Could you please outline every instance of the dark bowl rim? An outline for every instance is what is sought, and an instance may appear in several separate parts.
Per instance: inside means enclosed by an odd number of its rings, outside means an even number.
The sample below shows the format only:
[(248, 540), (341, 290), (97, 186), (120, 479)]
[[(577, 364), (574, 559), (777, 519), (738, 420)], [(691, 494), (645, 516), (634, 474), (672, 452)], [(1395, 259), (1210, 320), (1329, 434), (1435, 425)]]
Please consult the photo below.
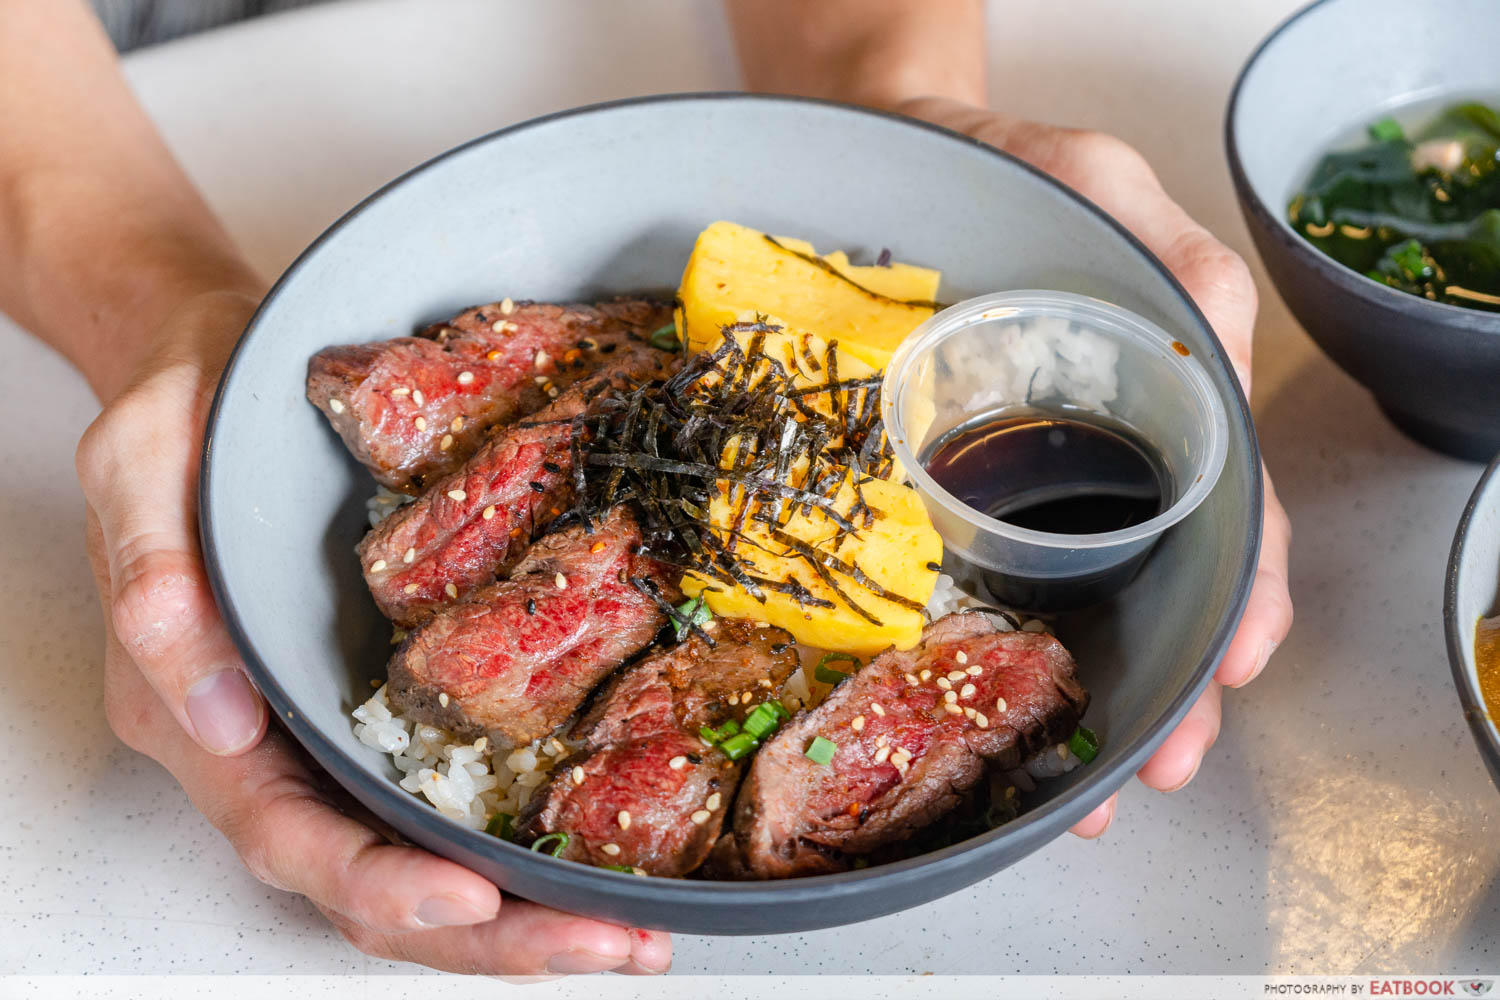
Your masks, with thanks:
[(1448, 657), (1458, 697), (1478, 749), (1496, 785), (1500, 789), (1500, 743), (1490, 726), (1488, 706), (1472, 695), (1469, 685), (1469, 672), (1463, 652), (1473, 643), (1473, 625), (1469, 624), (1467, 632), (1458, 620), (1457, 598), (1461, 565), (1468, 538), (1468, 530), (1479, 507), (1480, 500), (1492, 481), (1500, 482), (1500, 454), (1497, 454), (1482, 473), (1467, 502), (1458, 523), (1449, 557), (1444, 589), (1443, 616)]
[[(333, 777), (352, 791), (354, 786), (436, 840), (493, 860), (499, 866), (525, 872), (537, 882), (558, 885), (572, 884), (604, 894), (667, 905), (783, 905), (814, 897), (855, 898), (880, 887), (890, 889), (967, 866), (973, 857), (1000, 852), (1002, 839), (1029, 845), (1019, 858), (1049, 842), (1120, 788), (1178, 725), (1207, 686), (1244, 613), (1255, 576), (1262, 532), (1264, 495), (1258, 440), (1246, 397), (1220, 340), (1194, 301), (1166, 266), (1121, 224), (1084, 197), (1028, 163), (969, 136), (905, 115), (822, 99), (725, 91), (662, 94), (609, 101), (558, 111), (494, 130), (437, 154), (387, 182), (339, 217), (297, 256), (267, 292), (226, 361), (206, 423), (198, 492), (201, 545), (210, 585), (224, 621), (252, 677), (277, 718)], [(210, 496), (217, 427), (225, 396), (235, 381), (240, 355), (283, 288), (321, 247), (364, 211), (416, 175), (446, 159), (520, 131), (624, 107), (695, 102), (753, 102), (813, 107), (881, 119), (891, 124), (923, 130), (996, 158), (1075, 202), (1118, 235), (1154, 268), (1196, 321), (1234, 395), (1226, 404), (1245, 434), (1250, 514), (1243, 549), (1247, 556), (1191, 682), (1173, 698), (1151, 726), (1110, 763), (1013, 822), (981, 836), (903, 861), (842, 873), (759, 883), (643, 878), (580, 864), (551, 869), (539, 866), (554, 863), (526, 849), (454, 823), (392, 781), (370, 781), (366, 767), (354, 758), (357, 741), (335, 738), (310, 724), (259, 654), (240, 617), (231, 586), (221, 570), (215, 537), (216, 519)]]
[(1237, 74), (1227, 104), (1223, 128), (1227, 160), (1236, 194), (1243, 210), (1302, 266), (1315, 272), (1319, 278), (1375, 307), (1394, 311), (1419, 324), (1438, 325), (1453, 331), (1488, 336), (1500, 336), (1500, 314), (1431, 300), (1391, 288), (1325, 256), (1291, 229), (1279, 212), (1273, 213), (1244, 169), (1237, 132), (1237, 110), (1250, 73), (1272, 45), (1314, 10), (1341, 0), (1314, 0), (1282, 20), (1253, 50)]

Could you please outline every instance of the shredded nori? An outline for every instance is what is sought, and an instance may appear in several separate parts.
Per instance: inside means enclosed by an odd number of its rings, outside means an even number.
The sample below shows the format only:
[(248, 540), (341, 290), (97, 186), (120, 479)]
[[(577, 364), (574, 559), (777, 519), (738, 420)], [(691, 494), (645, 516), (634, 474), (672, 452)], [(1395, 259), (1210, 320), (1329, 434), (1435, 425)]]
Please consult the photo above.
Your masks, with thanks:
[[(850, 597), (850, 583), (898, 605), (920, 609), (918, 603), (883, 589), (854, 564), (836, 555), (844, 538), (873, 524), (877, 513), (865, 502), (862, 487), (872, 476), (887, 475), (895, 463), (879, 414), (880, 377), (839, 379), (833, 343), (820, 359), (805, 338), (798, 347), (799, 363), (822, 378), (815, 387), (796, 384), (804, 374), (763, 353), (764, 337), (782, 329), (761, 318), (724, 327), (719, 346), (690, 357), (675, 374), (640, 383), (614, 384), (591, 403), (588, 419), (572, 420), (570, 448), (576, 505), (567, 517), (591, 526), (616, 504), (631, 503), (642, 526), (644, 554), (727, 586), (739, 586), (762, 602), (768, 592), (787, 594), (804, 607), (835, 607), (835, 602), (816, 595), (794, 576), (768, 580), (744, 557), (747, 547), (803, 561), (842, 602), (875, 625), (881, 621)], [(829, 522), (830, 534), (813, 544), (784, 531), (792, 515), (815, 511)], [(690, 622), (647, 580), (630, 580), (675, 623), (712, 643), (712, 638)], [(711, 523), (708, 510), (716, 498), (727, 502), (733, 514), (728, 525)], [(841, 512), (837, 498), (846, 482), (856, 495), (851, 510)], [(751, 523), (769, 530), (753, 535), (746, 530)], [(828, 398), (825, 407), (812, 405), (820, 396)], [(749, 337), (743, 349), (735, 335)]]

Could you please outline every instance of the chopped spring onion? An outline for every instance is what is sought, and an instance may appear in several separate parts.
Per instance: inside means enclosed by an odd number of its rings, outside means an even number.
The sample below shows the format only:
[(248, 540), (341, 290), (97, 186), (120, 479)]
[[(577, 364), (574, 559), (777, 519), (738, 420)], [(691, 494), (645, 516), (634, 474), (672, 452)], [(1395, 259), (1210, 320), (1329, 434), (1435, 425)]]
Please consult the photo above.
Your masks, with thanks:
[(718, 745), (721, 752), (731, 760), (738, 760), (754, 751), (759, 745), (757, 740), (750, 732), (741, 732), (730, 737)]
[(677, 337), (675, 323), (669, 323), (659, 328), (651, 334), (649, 341), (651, 345), (663, 350), (678, 350), (681, 346)]
[(1066, 743), (1068, 748), (1083, 764), (1091, 763), (1098, 755), (1100, 746), (1097, 736), (1090, 730), (1080, 725)]
[(715, 730), (706, 726), (701, 726), (698, 732), (701, 739), (705, 742), (710, 744), (714, 744), (718, 742), (720, 738), (719, 733)]
[(778, 728), (781, 722), (781, 718), (772, 706), (773, 702), (766, 702), (757, 706), (745, 717), (742, 728), (743, 732), (763, 741)]
[(553, 832), (538, 838), (530, 846), (530, 851), (547, 853), (555, 858), (560, 856), (567, 847), (571, 839), (569, 834), (565, 832)]
[(485, 828), (485, 832), (500, 839), (509, 840), (514, 839), (515, 832), (513, 822), (514, 818), (511, 814), (500, 812), (491, 818)]
[(739, 733), (741, 729), (740, 724), (731, 718), (718, 728), (719, 739), (723, 739), (733, 735)]
[(772, 699), (762, 704), (769, 707), (779, 720), (783, 722), (788, 720), (792, 717), (790, 711), (778, 699)]
[(805, 756), (816, 763), (823, 765), (830, 764), (837, 749), (837, 744), (820, 736), (813, 739), (805, 752)]
[(683, 619), (674, 623), (675, 637), (678, 641), (682, 641), (694, 627), (700, 628), (714, 618), (701, 595), (676, 607)]
[[(823, 655), (815, 665), (814, 676), (818, 682), (836, 685), (846, 679), (863, 665), (860, 659), (848, 653), (832, 652)], [(831, 662), (848, 662), (854, 665), (848, 673), (831, 669), (826, 665)]]
[(1377, 141), (1397, 141), (1405, 138), (1403, 129), (1397, 121), (1388, 117), (1372, 123), (1368, 129), (1371, 138)]
[(634, 874), (635, 868), (629, 865), (618, 865), (613, 864), (609, 865), (604, 865), (596, 866), (606, 870), (614, 871), (629, 874)]

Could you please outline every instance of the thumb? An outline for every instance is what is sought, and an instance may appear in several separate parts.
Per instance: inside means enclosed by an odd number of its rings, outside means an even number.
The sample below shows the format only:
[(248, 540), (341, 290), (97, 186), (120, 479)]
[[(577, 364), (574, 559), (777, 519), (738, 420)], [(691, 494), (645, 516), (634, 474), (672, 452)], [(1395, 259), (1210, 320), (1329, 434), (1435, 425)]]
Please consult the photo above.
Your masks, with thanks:
[(221, 755), (239, 754), (259, 743), (269, 719), (265, 704), (252, 685), (219, 616), (199, 554), (196, 511), (197, 462), (212, 377), (192, 364), (177, 364), (155, 372), (120, 395), (87, 430), (76, 455), (80, 482), (102, 537), (109, 584), (108, 612), (118, 641), (186, 732), (208, 751)]

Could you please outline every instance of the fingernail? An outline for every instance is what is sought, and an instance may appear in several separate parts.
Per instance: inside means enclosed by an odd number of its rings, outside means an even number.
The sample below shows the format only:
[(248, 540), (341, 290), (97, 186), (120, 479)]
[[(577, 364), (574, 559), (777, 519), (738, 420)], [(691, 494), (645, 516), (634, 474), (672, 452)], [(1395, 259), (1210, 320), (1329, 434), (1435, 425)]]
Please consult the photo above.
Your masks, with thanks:
[(188, 691), (184, 707), (200, 743), (216, 754), (230, 754), (246, 748), (258, 736), (262, 723), (262, 704), (247, 676), (238, 668), (226, 668), (199, 680)]
[(1164, 790), (1168, 794), (1181, 790), (1195, 778), (1201, 767), (1204, 758), (1200, 756), (1188, 775), (1179, 783)]
[(553, 955), (547, 964), (547, 971), (560, 974), (585, 974), (607, 971), (621, 966), (628, 958), (607, 956), (584, 950), (574, 950)]
[(1263, 643), (1260, 651), (1255, 668), (1250, 676), (1247, 680), (1252, 680), (1260, 674), (1266, 667), (1270, 658), (1278, 647), (1278, 643), (1273, 640), (1268, 640)]
[(493, 918), (494, 914), (485, 912), (466, 899), (452, 894), (445, 894), (424, 899), (416, 908), (414, 916), (418, 923), (428, 927), (470, 925), (483, 922)]

